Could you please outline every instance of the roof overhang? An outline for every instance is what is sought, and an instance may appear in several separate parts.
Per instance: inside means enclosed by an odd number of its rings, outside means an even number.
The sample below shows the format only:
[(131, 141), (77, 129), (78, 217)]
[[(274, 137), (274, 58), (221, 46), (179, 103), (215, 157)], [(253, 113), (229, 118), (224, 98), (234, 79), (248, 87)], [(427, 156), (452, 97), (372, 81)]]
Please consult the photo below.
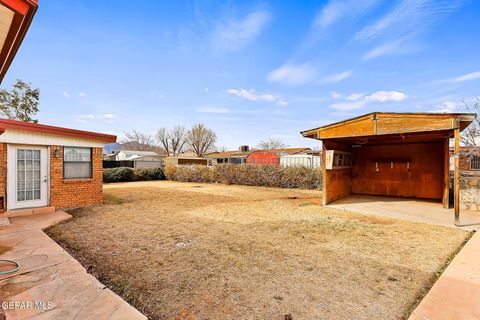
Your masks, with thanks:
[(115, 135), (106, 134), (59, 127), (25, 122), (14, 120), (4, 119), (0, 119), (0, 134), (4, 133), (7, 129), (11, 129), (15, 130), (35, 132), (52, 135), (73, 137), (83, 139), (93, 140), (100, 141), (106, 143), (115, 143), (117, 139)]
[(421, 133), (449, 131), (456, 129), (463, 130), (471, 124), (476, 117), (476, 114), (468, 113), (386, 113), (374, 112), (354, 118), (301, 132), (304, 137), (320, 140), (331, 139), (369, 137), (375, 136), (402, 135), (416, 133)]
[(3, 79), (15, 56), (27, 32), (38, 6), (38, 0), (0, 0), (0, 84)]

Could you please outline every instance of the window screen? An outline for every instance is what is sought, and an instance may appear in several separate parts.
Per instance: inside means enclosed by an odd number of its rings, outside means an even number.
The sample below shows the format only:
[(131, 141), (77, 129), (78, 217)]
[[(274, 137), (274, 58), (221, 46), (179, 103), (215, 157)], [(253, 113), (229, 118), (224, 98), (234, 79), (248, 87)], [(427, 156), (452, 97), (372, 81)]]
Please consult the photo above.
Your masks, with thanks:
[(91, 178), (92, 174), (92, 165), (91, 148), (65, 147), (64, 148), (64, 179), (74, 179)]

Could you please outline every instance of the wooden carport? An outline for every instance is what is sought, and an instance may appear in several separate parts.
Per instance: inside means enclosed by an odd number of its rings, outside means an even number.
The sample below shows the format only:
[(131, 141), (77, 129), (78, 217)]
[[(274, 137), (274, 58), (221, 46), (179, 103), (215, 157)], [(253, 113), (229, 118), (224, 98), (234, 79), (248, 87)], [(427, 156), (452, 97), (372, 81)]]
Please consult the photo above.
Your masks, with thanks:
[(323, 206), (351, 194), (406, 197), (442, 201), (445, 208), (449, 208), (449, 187), (450, 183), (449, 154), (449, 140), (454, 137), (455, 154), (454, 189), (454, 201), (455, 223), (459, 222), (459, 176), (459, 161), (460, 133), (475, 119), (475, 114), (461, 113), (438, 114), (432, 113), (387, 113), (375, 112), (340, 122), (301, 132), (304, 137), (321, 140), (323, 147), (322, 163), (323, 177)]

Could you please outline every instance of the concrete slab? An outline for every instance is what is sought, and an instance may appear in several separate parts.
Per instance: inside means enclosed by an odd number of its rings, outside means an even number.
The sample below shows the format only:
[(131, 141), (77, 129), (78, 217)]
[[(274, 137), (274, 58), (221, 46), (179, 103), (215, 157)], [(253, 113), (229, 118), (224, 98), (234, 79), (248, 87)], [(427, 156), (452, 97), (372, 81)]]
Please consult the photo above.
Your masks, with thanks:
[[(7, 320), (16, 319), (139, 319), (147, 318), (128, 304), (117, 295), (108, 289), (94, 277), (86, 272), (83, 266), (44, 233), (42, 229), (72, 217), (61, 210), (54, 213), (40, 213), (28, 216), (22, 216), (10, 218), (11, 224), (6, 226), (0, 226), (0, 259), (14, 260), (20, 263), (21, 269), (12, 274), (0, 275), (0, 301), (13, 306), (2, 310)], [(0, 270), (9, 268), (10, 266), (0, 264)], [(14, 303), (24, 303), (24, 306), (15, 306)]]
[(336, 209), (358, 212), (365, 214), (396, 218), (410, 221), (426, 223), (451, 227), (459, 227), (466, 230), (478, 230), (480, 227), (480, 212), (468, 211), (461, 211), (460, 218), (460, 225), (455, 226), (453, 209), (444, 209), (441, 203), (423, 200), (398, 198), (355, 195), (354, 194), (334, 202), (327, 206)]
[(473, 320), (480, 319), (480, 255), (478, 254), (480, 247), (480, 234), (478, 231), (457, 255), (414, 311), (408, 320), (424, 319), (422, 320), (448, 320), (452, 319)]

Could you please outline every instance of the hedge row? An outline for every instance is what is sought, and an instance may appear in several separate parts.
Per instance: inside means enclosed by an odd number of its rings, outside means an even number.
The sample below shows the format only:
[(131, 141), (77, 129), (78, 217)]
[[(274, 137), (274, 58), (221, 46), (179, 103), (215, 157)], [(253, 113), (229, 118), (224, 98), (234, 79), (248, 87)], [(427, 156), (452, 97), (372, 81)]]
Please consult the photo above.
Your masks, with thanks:
[(178, 166), (166, 166), (165, 171), (166, 179), (170, 180), (188, 182), (211, 183), (219, 183), (243, 185), (289, 188), (320, 189), (322, 184), (322, 173), (320, 168), (294, 167), (284, 167), (269, 165), (254, 165), (244, 164), (240, 165), (226, 164), (221, 164), (211, 167), (198, 165)]
[(107, 183), (110, 182), (125, 182), (132, 181), (155, 180), (165, 180), (164, 172), (162, 168), (138, 169), (134, 169), (127, 167), (117, 167), (119, 168), (103, 169), (103, 181)]

